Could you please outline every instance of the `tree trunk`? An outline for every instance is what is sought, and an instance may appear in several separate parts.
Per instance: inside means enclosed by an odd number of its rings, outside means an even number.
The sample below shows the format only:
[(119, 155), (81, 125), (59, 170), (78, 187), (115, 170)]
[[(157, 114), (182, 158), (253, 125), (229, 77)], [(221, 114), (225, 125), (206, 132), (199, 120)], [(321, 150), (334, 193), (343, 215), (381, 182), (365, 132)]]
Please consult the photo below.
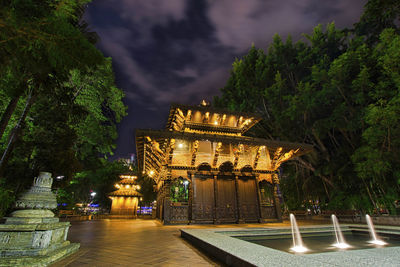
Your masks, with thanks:
[(4, 133), (10, 119), (18, 103), (20, 96), (16, 96), (18, 97), (13, 97), (10, 101), (7, 107), (2, 116), (0, 123), (0, 139), (1, 139)]
[(10, 137), (6, 148), (0, 160), (0, 177), (1, 177), (3, 169), (13, 148), (14, 143), (18, 140), (18, 137), (22, 127), (22, 125), (34, 101), (33, 93), (32, 90), (29, 93), (23, 112), (21, 115), (17, 124), (14, 128), (10, 135)]

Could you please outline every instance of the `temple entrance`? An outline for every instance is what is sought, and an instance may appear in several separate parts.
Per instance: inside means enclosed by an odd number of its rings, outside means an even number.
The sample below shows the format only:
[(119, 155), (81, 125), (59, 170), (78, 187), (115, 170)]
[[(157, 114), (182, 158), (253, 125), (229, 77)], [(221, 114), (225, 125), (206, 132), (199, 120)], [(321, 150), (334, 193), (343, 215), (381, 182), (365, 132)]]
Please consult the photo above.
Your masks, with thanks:
[(238, 192), (239, 196), (240, 216), (245, 222), (258, 222), (260, 218), (258, 202), (257, 196), (257, 192), (256, 181), (254, 177), (240, 177), (238, 180)]
[(218, 176), (217, 180), (217, 184), (216, 219), (217, 223), (234, 223), (238, 221), (237, 212), (237, 208), (235, 182), (234, 176)]
[(212, 223), (214, 220), (214, 208), (215, 204), (214, 193), (214, 181), (211, 177), (196, 175), (193, 180), (193, 192), (192, 215), (192, 220), (198, 223)]

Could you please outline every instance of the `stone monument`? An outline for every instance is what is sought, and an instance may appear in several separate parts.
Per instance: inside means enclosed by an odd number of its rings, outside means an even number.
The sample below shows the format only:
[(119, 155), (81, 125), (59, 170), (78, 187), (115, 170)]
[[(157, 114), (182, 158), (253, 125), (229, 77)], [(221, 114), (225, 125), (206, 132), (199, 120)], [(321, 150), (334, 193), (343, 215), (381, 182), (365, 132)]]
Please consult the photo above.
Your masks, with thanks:
[(51, 187), (53, 180), (50, 173), (46, 172), (42, 172), (34, 180), (33, 186), (16, 201), (15, 206), (16, 210), (11, 213), (10, 217), (6, 217), (5, 223), (0, 225), (0, 266), (46, 266), (61, 258), (77, 251), (80, 247), (80, 243), (71, 243), (66, 240), (70, 224), (69, 222), (60, 222), (51, 210), (57, 207), (56, 195), (51, 191)]

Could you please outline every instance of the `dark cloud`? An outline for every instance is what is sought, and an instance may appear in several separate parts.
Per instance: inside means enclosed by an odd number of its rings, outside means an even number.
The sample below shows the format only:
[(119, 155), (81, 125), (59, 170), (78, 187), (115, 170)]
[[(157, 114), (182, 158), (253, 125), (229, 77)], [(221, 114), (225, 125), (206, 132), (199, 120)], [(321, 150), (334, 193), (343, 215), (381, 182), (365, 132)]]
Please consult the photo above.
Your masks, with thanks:
[(134, 144), (134, 128), (162, 128), (167, 118), (169, 103), (174, 102), (192, 104), (199, 103), (201, 99), (211, 100), (213, 96), (219, 94), (219, 89), (226, 83), (231, 65), (235, 58), (244, 55), (253, 42), (257, 47), (266, 49), (274, 34), (278, 33), (284, 38), (290, 33), (295, 40), (301, 37), (301, 33), (310, 33), (315, 25), (334, 21), (338, 27), (350, 27), (358, 20), (366, 0), (287, 0), (283, 1), (273, 0), (166, 0), (97, 0), (90, 4), (87, 10), (86, 19), (94, 30), (98, 33), (101, 39), (99, 46), (106, 56), (112, 56), (118, 86), (123, 89), (126, 95), (125, 102), (129, 107), (129, 114), (119, 126), (119, 137), (117, 147), (117, 156), (124, 156), (135, 151)]

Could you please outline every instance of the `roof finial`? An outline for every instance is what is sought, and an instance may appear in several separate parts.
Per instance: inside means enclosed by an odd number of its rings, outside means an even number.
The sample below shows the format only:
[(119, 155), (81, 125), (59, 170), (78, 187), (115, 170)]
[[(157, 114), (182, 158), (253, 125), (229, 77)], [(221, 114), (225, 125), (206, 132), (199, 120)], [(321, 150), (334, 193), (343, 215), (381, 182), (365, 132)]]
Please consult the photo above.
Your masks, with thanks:
[(210, 104), (208, 103), (203, 99), (200, 104), (202, 106), (210, 106)]

